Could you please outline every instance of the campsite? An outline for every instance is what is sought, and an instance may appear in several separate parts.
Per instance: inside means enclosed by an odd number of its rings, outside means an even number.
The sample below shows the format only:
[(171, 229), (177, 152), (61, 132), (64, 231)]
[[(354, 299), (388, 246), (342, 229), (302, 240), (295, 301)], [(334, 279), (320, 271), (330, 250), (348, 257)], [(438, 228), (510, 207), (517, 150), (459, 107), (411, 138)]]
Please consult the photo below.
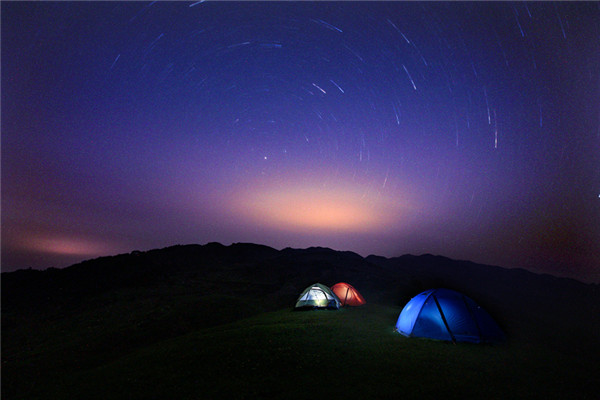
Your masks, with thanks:
[[(166, 399), (253, 399), (306, 398), (308, 391), (318, 391), (319, 397), (387, 398), (516, 399), (595, 399), (600, 387), (597, 357), (600, 352), (600, 294), (598, 285), (533, 273), (518, 269), (511, 270), (429, 255), (386, 258), (320, 248), (278, 250), (254, 244), (179, 246), (94, 259), (60, 270), (23, 270), (2, 274), (2, 399)], [(464, 293), (488, 311), (506, 335), (506, 341), (494, 344), (475, 344), (407, 337), (394, 330), (402, 308), (416, 295), (431, 288), (447, 288)], [(327, 286), (346, 281), (364, 296), (366, 305), (294, 312), (294, 306), (304, 289), (317, 282)]]
[(258, 1), (22, 1), (0, 1), (2, 122), (1, 149), (1, 400), (180, 400), (258, 400), (600, 399), (600, 2)]

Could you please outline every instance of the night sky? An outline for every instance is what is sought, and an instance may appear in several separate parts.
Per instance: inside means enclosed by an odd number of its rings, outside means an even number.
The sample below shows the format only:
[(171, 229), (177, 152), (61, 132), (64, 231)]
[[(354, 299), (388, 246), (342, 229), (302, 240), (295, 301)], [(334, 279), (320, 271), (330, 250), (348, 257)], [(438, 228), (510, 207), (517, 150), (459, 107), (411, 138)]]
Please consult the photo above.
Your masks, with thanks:
[(254, 242), (278, 248), (319, 246), (385, 256), (429, 253), (507, 267), (516, 267), (599, 283), (600, 277), (600, 2), (523, 3), (341, 2), (206, 2), (2, 2), (1, 53), (2, 101), (2, 269), (64, 267), (88, 258), (180, 244)]

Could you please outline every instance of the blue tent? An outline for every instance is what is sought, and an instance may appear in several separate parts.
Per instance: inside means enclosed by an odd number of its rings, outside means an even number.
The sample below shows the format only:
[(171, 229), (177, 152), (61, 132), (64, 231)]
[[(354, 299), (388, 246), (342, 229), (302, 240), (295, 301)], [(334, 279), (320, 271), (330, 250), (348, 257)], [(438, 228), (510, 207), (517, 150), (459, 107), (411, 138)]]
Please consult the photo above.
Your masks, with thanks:
[(421, 337), (458, 342), (473, 342), (473, 343), (502, 341), (505, 336), (491, 316), (471, 299), (463, 294), (449, 289), (432, 289), (421, 293), (410, 300), (403, 309), (396, 324), (396, 330), (403, 335), (410, 337)]

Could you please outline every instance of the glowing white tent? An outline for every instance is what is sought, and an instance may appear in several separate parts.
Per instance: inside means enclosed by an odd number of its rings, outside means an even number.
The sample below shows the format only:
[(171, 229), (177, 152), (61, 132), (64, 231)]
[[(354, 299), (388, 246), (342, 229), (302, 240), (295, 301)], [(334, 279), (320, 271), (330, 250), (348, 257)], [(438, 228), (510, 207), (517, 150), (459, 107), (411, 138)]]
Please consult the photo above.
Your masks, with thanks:
[(333, 293), (331, 289), (326, 286), (319, 283), (308, 286), (299, 296), (295, 306), (296, 309), (317, 309), (321, 308), (332, 309), (339, 309), (340, 305), (340, 299)]

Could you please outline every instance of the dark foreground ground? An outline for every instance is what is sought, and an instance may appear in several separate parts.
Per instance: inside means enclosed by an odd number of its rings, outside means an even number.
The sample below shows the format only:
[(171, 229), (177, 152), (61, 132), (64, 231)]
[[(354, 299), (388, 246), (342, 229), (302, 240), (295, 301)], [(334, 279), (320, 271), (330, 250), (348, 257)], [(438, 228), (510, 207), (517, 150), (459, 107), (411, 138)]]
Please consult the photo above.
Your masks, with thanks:
[[(586, 285), (575, 281), (428, 256), (387, 259), (321, 249), (277, 251), (260, 245), (179, 246), (143, 253), (95, 259), (63, 270), (23, 271), (2, 274), (2, 399), (162, 399), (271, 398), (304, 399), (316, 396), (364, 398), (549, 399), (596, 399), (600, 389), (598, 358), (600, 354), (600, 299), (598, 285)], [(506, 331), (509, 341), (500, 345), (457, 344), (404, 337), (392, 331), (404, 303), (425, 288), (441, 286), (463, 291), (486, 308)], [(365, 295), (367, 306), (336, 311), (291, 312), (297, 294), (314, 281), (331, 285), (346, 280)]]

